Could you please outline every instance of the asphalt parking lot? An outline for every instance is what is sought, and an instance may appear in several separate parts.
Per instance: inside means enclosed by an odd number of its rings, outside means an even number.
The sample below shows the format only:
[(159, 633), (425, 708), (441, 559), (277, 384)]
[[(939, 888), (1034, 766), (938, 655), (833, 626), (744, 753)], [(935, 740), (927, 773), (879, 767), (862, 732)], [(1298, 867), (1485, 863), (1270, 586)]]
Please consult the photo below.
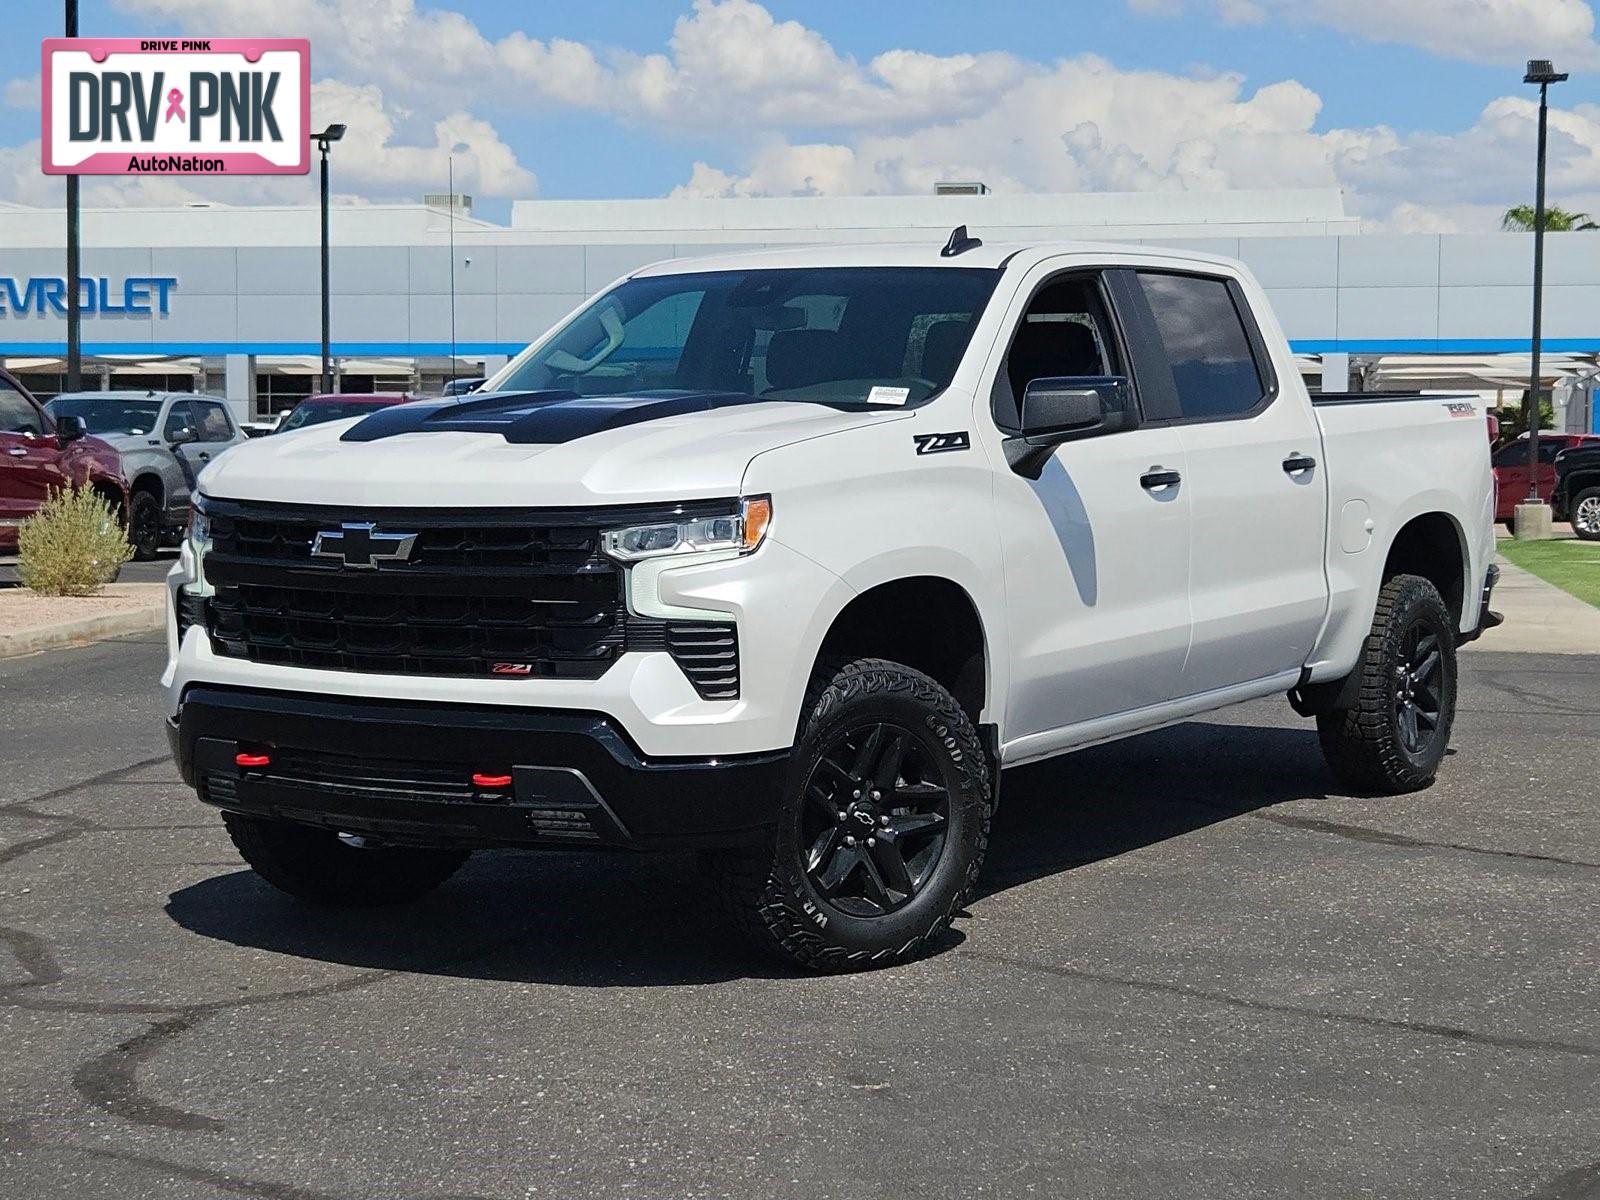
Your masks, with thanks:
[(129, 583), (163, 582), (175, 563), (178, 556), (178, 550), (167, 548), (160, 551), (157, 558), (148, 562), (131, 562), (125, 565), (118, 577), (118, 582)]
[(256, 881), (166, 761), (153, 683), (162, 652), (155, 636), (0, 663), (0, 1196), (142, 1198), (653, 1197), (1600, 1197), (1599, 740), (1600, 658), (1468, 654), (1454, 752), (1433, 790), (1397, 800), (1343, 798), (1322, 766), (1312, 731), (1279, 702), (1258, 704), (1008, 775), (984, 892), (935, 956), (902, 969), (840, 978), (797, 977), (752, 961), (728, 941), (689, 858), (483, 854), (434, 897), (397, 912), (331, 916), (299, 907)]

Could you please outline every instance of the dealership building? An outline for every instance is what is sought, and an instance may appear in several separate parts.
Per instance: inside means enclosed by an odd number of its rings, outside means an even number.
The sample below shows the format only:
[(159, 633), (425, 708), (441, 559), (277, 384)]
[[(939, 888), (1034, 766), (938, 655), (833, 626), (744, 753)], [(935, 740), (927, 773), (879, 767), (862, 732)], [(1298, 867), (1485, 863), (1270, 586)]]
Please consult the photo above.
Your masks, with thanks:
[[(331, 216), (331, 335), (339, 390), (438, 392), (447, 378), (490, 372), (595, 291), (643, 263), (716, 251), (825, 242), (914, 241), (941, 244), (958, 223), (988, 241), (1080, 239), (1179, 246), (1242, 258), (1266, 288), (1312, 386), (1476, 391), (1502, 403), (1519, 404), (1526, 386), (1531, 305), (1531, 236), (1518, 233), (1366, 235), (1336, 190), (1000, 196), (976, 184), (952, 184), (926, 196), (515, 202), (508, 226), (476, 218), (469, 197), (433, 196), (418, 204), (336, 206)], [(318, 208), (196, 206), (83, 210), (84, 386), (92, 388), (164, 388), (225, 394), (252, 418), (280, 411), (317, 388), (320, 347)], [(0, 360), (42, 396), (64, 388), (64, 219), (61, 211), (0, 204)], [(1564, 234), (1548, 239), (1544, 372), (1563, 427), (1596, 428), (1595, 383), (1600, 374), (1600, 235)]]

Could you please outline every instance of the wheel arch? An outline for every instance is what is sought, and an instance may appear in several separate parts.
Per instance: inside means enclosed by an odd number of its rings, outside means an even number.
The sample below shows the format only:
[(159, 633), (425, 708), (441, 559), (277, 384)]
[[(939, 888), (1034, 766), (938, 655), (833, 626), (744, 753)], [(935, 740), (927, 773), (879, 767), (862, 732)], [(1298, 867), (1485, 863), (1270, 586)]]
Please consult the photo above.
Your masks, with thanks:
[(1387, 550), (1379, 586), (1398, 575), (1409, 574), (1426, 578), (1439, 590), (1458, 631), (1466, 611), (1470, 554), (1464, 530), (1452, 514), (1436, 509), (1414, 515), (1398, 529)]
[(164, 504), (166, 493), (165, 483), (156, 469), (146, 468), (137, 472), (129, 485), (129, 495), (144, 493), (153, 495), (158, 504)]
[(988, 704), (992, 682), (990, 641), (977, 603), (967, 588), (945, 575), (921, 574), (888, 578), (859, 591), (833, 616), (813, 659), (812, 670), (826, 657), (876, 657), (890, 659), (923, 672), (948, 689), (976, 725)]
[(86, 486), (107, 504), (114, 514), (119, 513), (128, 502), (129, 491), (121, 482), (102, 476), (89, 476)]
[(1573, 500), (1582, 492), (1600, 486), (1600, 464), (1596, 464), (1569, 473), (1565, 480), (1564, 492), (1569, 509)]

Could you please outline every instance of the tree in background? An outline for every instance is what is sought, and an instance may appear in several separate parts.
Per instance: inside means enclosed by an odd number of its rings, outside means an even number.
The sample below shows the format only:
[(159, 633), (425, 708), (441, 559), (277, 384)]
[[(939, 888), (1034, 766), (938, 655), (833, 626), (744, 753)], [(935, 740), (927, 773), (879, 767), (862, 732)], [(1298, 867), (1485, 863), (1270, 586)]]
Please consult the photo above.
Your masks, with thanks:
[[(1600, 230), (1600, 226), (1586, 213), (1570, 212), (1559, 207), (1547, 207), (1545, 215), (1545, 228), (1546, 232), (1593, 231)], [(1510, 207), (1502, 217), (1502, 229), (1509, 232), (1535, 232), (1536, 206), (1524, 204)]]
[[(1499, 420), (1499, 437), (1496, 448), (1517, 440), (1527, 429), (1526, 417), (1527, 395), (1525, 390), (1520, 405), (1511, 405), (1491, 410)], [(1548, 391), (1542, 391), (1539, 404), (1541, 431), (1552, 432), (1554, 425), (1554, 407)]]

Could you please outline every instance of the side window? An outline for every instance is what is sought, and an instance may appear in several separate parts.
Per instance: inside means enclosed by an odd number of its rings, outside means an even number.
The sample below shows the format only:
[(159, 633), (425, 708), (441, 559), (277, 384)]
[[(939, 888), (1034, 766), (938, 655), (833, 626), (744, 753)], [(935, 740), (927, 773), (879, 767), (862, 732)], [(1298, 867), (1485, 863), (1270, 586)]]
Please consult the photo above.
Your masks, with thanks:
[(1499, 468), (1508, 468), (1527, 465), (1528, 444), (1524, 440), (1508, 443), (1493, 453), (1492, 460), (1492, 466)]
[(1245, 414), (1261, 406), (1266, 390), (1265, 378), (1227, 280), (1176, 274), (1140, 272), (1139, 277), (1172, 373), (1182, 420), (1217, 419)]
[(198, 419), (199, 440), (203, 442), (227, 442), (233, 437), (232, 427), (223, 406), (215, 402), (201, 401), (190, 401), (190, 408), (196, 412)]
[(195, 427), (189, 401), (180, 400), (173, 403), (163, 431), (163, 437), (169, 442), (179, 435), (182, 430)]
[[(1568, 448), (1571, 444), (1566, 438), (1541, 438), (1538, 449), (1538, 457), (1541, 465), (1553, 464), (1557, 455)], [(1524, 442), (1524, 463), (1526, 460), (1526, 446)]]
[(42, 418), (36, 408), (23, 395), (0, 379), (0, 433), (15, 433), (41, 435), (45, 432)]
[(1020, 402), (1029, 382), (1039, 378), (1090, 377), (1124, 374), (1108, 310), (1097, 277), (1080, 275), (1050, 280), (1035, 293), (1014, 334), (1003, 368), (995, 382), (992, 399), (996, 422), (1002, 430), (1020, 429)]

